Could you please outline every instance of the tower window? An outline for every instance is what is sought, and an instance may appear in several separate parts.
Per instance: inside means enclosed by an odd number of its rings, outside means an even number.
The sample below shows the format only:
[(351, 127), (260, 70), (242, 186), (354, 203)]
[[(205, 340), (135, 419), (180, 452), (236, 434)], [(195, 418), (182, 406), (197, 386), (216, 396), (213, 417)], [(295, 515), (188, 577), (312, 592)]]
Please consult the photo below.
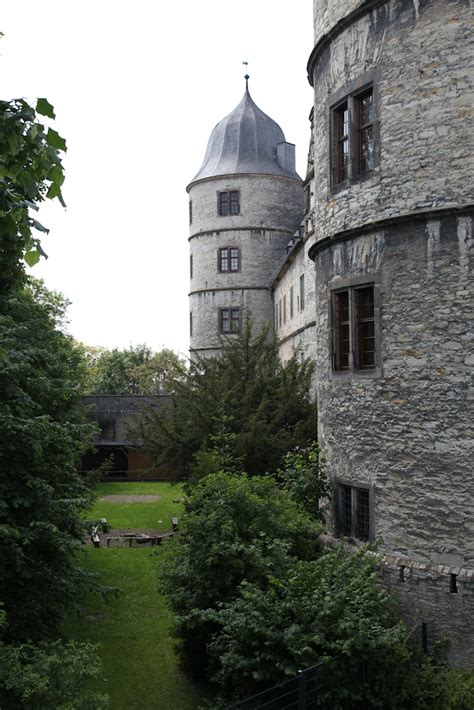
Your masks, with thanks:
[(357, 118), (357, 151), (356, 166), (358, 174), (363, 174), (373, 168), (373, 153), (374, 149), (373, 130), (373, 92), (371, 88), (364, 94), (356, 97), (354, 100)]
[(241, 310), (238, 308), (222, 308), (219, 312), (219, 328), (221, 333), (228, 334), (232, 334), (240, 332), (241, 324)]
[(336, 291), (332, 295), (333, 343), (333, 370), (337, 371), (352, 370), (367, 370), (374, 369), (376, 364), (375, 333), (375, 318), (374, 285), (370, 284)]
[(347, 179), (348, 175), (349, 151), (349, 111), (347, 101), (343, 105), (334, 111), (336, 142), (336, 182), (339, 183)]
[(283, 323), (286, 324), (287, 316), (287, 300), (286, 293), (283, 297)]
[(372, 538), (373, 531), (371, 529), (371, 492), (369, 486), (355, 486), (348, 484), (337, 483), (336, 495), (336, 524), (337, 532), (341, 535), (367, 541)]
[(230, 191), (222, 191), (218, 192), (218, 212), (219, 216), (236, 215), (240, 214), (240, 194), (238, 190), (232, 190)]
[(193, 219), (193, 211), (192, 206), (193, 208), (192, 201), (193, 200), (189, 200), (189, 223), (191, 226)]
[(332, 182), (333, 186), (352, 181), (370, 172), (375, 166), (375, 138), (376, 118), (373, 85), (361, 91), (351, 93), (332, 109), (332, 131), (331, 164)]
[(190, 258), (190, 277), (192, 280), (193, 276), (193, 256), (191, 253)]
[(294, 290), (293, 286), (290, 287), (289, 298), (289, 299), (290, 318), (293, 318), (294, 314)]
[(225, 247), (218, 250), (218, 270), (221, 272), (238, 272), (240, 269), (240, 251), (238, 247)]
[(189, 314), (189, 324), (190, 336), (194, 335), (193, 334), (193, 314), (191, 311)]
[(300, 277), (299, 288), (300, 286), (299, 303), (299, 307), (301, 311), (304, 310), (305, 304), (305, 277), (303, 273)]

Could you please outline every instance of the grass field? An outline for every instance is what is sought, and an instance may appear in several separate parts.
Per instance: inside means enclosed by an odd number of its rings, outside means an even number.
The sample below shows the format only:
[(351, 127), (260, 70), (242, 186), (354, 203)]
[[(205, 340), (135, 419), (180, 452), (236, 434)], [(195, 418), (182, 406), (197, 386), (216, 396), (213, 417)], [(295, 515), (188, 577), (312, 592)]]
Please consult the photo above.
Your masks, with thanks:
[[(111, 710), (195, 710), (203, 700), (202, 694), (179, 669), (170, 633), (171, 617), (163, 599), (158, 590), (158, 579), (163, 548), (102, 548), (98, 549), (88, 546), (83, 549), (83, 567), (99, 573), (103, 584), (121, 588), (121, 596), (106, 601), (95, 595), (88, 600), (86, 618), (72, 618), (65, 632), (72, 638), (97, 644), (103, 665), (102, 678), (94, 683), (97, 688), (111, 696)], [(90, 517), (106, 517), (117, 527), (154, 527), (151, 516), (171, 520), (172, 511), (179, 514), (182, 509), (171, 502), (181, 496), (181, 489), (166, 483), (108, 483), (100, 486), (99, 495), (116, 494), (124, 495), (143, 494), (156, 494), (162, 496), (161, 500), (151, 504), (131, 503), (127, 505), (108, 503), (105, 507), (98, 500)]]
[(151, 528), (159, 530), (169, 530), (172, 526), (172, 517), (181, 515), (183, 511), (183, 505), (180, 501), (183, 495), (182, 485), (163, 482), (122, 482), (118, 483), (102, 483), (97, 486), (97, 493), (98, 497), (109, 495), (159, 495), (161, 499), (157, 501), (126, 503), (121, 503), (97, 500), (88, 515), (92, 519), (97, 519), (105, 517), (113, 528)]

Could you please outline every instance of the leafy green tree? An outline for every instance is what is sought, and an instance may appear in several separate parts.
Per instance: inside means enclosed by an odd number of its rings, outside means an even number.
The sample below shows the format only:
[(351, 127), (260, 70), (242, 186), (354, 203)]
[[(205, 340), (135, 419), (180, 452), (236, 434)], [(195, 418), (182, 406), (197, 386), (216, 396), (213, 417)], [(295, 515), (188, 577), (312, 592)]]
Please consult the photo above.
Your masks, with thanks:
[(235, 461), (241, 461), (245, 470), (253, 475), (276, 471), (286, 452), (313, 439), (316, 432), (316, 408), (310, 397), (309, 391), (313, 367), (311, 363), (300, 363), (296, 354), (284, 367), (280, 361), (277, 342), (265, 333), (252, 337), (251, 323), (247, 324), (242, 333), (232, 340), (224, 341), (222, 355), (218, 358), (193, 361), (185, 378), (177, 383), (171, 407), (160, 411), (150, 411), (143, 421), (141, 435), (157, 462), (172, 465), (186, 477), (190, 474), (197, 452), (212, 450), (216, 438), (223, 433), (234, 436), (231, 453)]
[(76, 373), (81, 367), (81, 355), (70, 338), (56, 327), (63, 314), (57, 297), (50, 298), (44, 287), (31, 282), (10, 295), (0, 308), (0, 596), (4, 603), (8, 619), (8, 637), (15, 640), (42, 639), (53, 635), (64, 612), (76, 604), (85, 574), (78, 566), (75, 558), (83, 533), (80, 514), (89, 506), (91, 491), (85, 480), (77, 472), (76, 461), (90, 443), (91, 427), (85, 423)]
[(108, 697), (87, 687), (87, 682), (98, 677), (100, 669), (96, 654), (96, 649), (93, 645), (58, 641), (35, 644), (3, 644), (0, 640), (0, 705), (3, 710), (52, 710), (103, 710), (109, 706)]
[(89, 486), (76, 472), (76, 459), (90, 443), (91, 429), (85, 424), (80, 402), (82, 355), (71, 339), (63, 333), (66, 303), (61, 295), (48, 292), (41, 283), (27, 278), (24, 264), (34, 265), (44, 253), (38, 235), (49, 231), (31, 215), (44, 199), (57, 197), (62, 204), (61, 186), (64, 178), (60, 152), (66, 149), (66, 143), (53, 128), (47, 129), (38, 119), (38, 114), (54, 119), (54, 108), (44, 99), (39, 99), (35, 109), (22, 99), (0, 103), (0, 605), (0, 704), (2, 708), (64, 708), (82, 710), (105, 707), (105, 697), (84, 689), (83, 681), (97, 673), (97, 661), (88, 645), (68, 643), (58, 639), (60, 622), (64, 614), (77, 605), (90, 579), (77, 563), (77, 553), (82, 537), (81, 513), (89, 505), (91, 494)]
[(185, 370), (185, 363), (177, 354), (167, 348), (155, 354), (147, 345), (140, 345), (121, 350), (117, 349), (109, 350), (100, 348), (84, 349), (88, 365), (88, 374), (85, 390), (86, 394), (114, 394), (151, 395), (174, 392), (175, 382), (183, 378)]
[(298, 447), (284, 456), (282, 468), (278, 470), (276, 475), (281, 484), (295, 500), (299, 504), (312, 516), (322, 521), (324, 520), (324, 512), (320, 504), (330, 496), (330, 483), (327, 477), (324, 458), (317, 442), (312, 441), (305, 447)]
[(296, 675), (299, 669), (311, 667), (322, 660), (325, 664), (316, 680), (318, 708), (395, 708), (399, 695), (397, 687), (402, 678), (398, 668), (408, 660), (410, 654), (406, 646), (407, 631), (395, 615), (391, 599), (378, 583), (377, 562), (363, 552), (351, 554), (338, 547), (311, 561), (295, 561), (283, 576), (275, 574), (264, 587), (256, 581), (244, 581), (234, 599), (222, 605), (211, 617), (217, 628), (209, 650), (211, 660), (218, 669), (214, 677), (229, 697), (237, 693), (248, 694)]
[(202, 671), (207, 662), (207, 646), (216, 630), (216, 622), (211, 616), (221, 603), (229, 601), (237, 595), (239, 585), (245, 580), (266, 587), (272, 577), (283, 575), (293, 559), (312, 559), (318, 548), (318, 525), (306, 514), (298, 509), (287, 493), (279, 488), (275, 480), (269, 477), (251, 477), (220, 472), (206, 477), (194, 487), (189, 499), (188, 510), (179, 535), (168, 547), (168, 558), (165, 565), (163, 588), (177, 620), (176, 633), (181, 642), (181, 652), (187, 665), (195, 671)]
[(35, 109), (22, 99), (0, 102), (0, 301), (4, 299), (12, 288), (24, 279), (23, 259), (31, 266), (38, 261), (43, 252), (39, 235), (48, 231), (40, 222), (31, 216), (31, 211), (37, 211), (39, 204), (47, 198), (57, 198), (64, 204), (61, 193), (64, 175), (60, 151), (66, 151), (66, 141), (52, 128), (46, 128), (38, 119), (38, 115), (54, 118), (54, 108), (44, 99), (39, 99)]

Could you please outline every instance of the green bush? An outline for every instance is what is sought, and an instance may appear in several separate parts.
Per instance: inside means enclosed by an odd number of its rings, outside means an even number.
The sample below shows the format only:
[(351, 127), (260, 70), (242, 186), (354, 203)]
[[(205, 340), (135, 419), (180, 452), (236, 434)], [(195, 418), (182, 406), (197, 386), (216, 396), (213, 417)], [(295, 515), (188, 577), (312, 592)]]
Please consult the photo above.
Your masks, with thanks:
[(206, 477), (193, 488), (179, 536), (169, 545), (163, 584), (163, 589), (176, 616), (176, 633), (181, 642), (181, 652), (187, 667), (203, 672), (207, 664), (207, 646), (217, 627), (211, 613), (221, 604), (234, 598), (242, 581), (246, 580), (266, 587), (273, 576), (283, 576), (293, 559), (313, 559), (318, 551), (318, 525), (305, 513), (297, 509), (293, 500), (270, 477), (256, 478), (220, 472)]

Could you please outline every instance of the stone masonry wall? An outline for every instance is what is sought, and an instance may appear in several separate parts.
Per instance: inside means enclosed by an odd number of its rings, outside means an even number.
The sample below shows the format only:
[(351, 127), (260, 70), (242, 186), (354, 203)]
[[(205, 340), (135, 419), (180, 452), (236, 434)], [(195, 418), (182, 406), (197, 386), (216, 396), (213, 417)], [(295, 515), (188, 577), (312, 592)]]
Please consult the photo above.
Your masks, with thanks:
[[(236, 175), (231, 177), (215, 178), (192, 185), (189, 192), (193, 203), (193, 218), (190, 230), (190, 253), (193, 265), (190, 286), (190, 311), (192, 318), (191, 350), (204, 355), (218, 355), (220, 345), (219, 320), (219, 308), (242, 308), (242, 319), (250, 316), (256, 332), (273, 325), (273, 311), (271, 293), (271, 279), (285, 257), (287, 244), (299, 223), (302, 214), (303, 194), (301, 181), (269, 175)], [(240, 190), (240, 215), (219, 216), (217, 212), (217, 195), (220, 190)], [(240, 251), (240, 270), (233, 273), (220, 273), (218, 269), (218, 250), (224, 247), (238, 247)]]
[[(324, 48), (314, 65), (315, 109), (314, 115), (316, 216), (319, 238), (375, 220), (424, 209), (452, 206), (472, 201), (472, 165), (473, 133), (471, 129), (474, 103), (471, 79), (474, 61), (472, 21), (468, 0), (391, 0), (373, 10), (348, 27)], [(378, 124), (380, 131), (380, 163), (367, 178), (332, 192), (330, 183), (329, 114), (332, 103), (342, 97), (351, 83), (365, 78), (374, 82), (374, 91), (378, 99)], [(322, 5), (329, 8), (332, 22), (342, 15), (347, 3), (325, 1)], [(320, 2), (315, 2), (316, 18), (321, 14)]]
[[(474, 389), (472, 383), (474, 340), (473, 274), (474, 246), (470, 216), (446, 216), (442, 219), (418, 220), (347, 239), (320, 251), (316, 256), (316, 348), (319, 440), (328, 460), (328, 472), (333, 479), (374, 486), (374, 535), (382, 552), (428, 565), (442, 565), (454, 571), (474, 569), (474, 526), (472, 462), (474, 458)], [(331, 292), (356, 278), (362, 283), (376, 283), (380, 294), (379, 336), (377, 346), (382, 365), (378, 372), (331, 372), (330, 301)], [(426, 597), (426, 605), (411, 611), (419, 618), (429, 613), (434, 639), (464, 624), (464, 639), (470, 638), (474, 649), (474, 624), (464, 617), (459, 596), (437, 618), (435, 589), (442, 589), (441, 596), (449, 594), (448, 582), (444, 585), (420, 572), (424, 585), (409, 598)], [(459, 658), (469, 658), (461, 650)], [(453, 617), (459, 605), (459, 617)]]

